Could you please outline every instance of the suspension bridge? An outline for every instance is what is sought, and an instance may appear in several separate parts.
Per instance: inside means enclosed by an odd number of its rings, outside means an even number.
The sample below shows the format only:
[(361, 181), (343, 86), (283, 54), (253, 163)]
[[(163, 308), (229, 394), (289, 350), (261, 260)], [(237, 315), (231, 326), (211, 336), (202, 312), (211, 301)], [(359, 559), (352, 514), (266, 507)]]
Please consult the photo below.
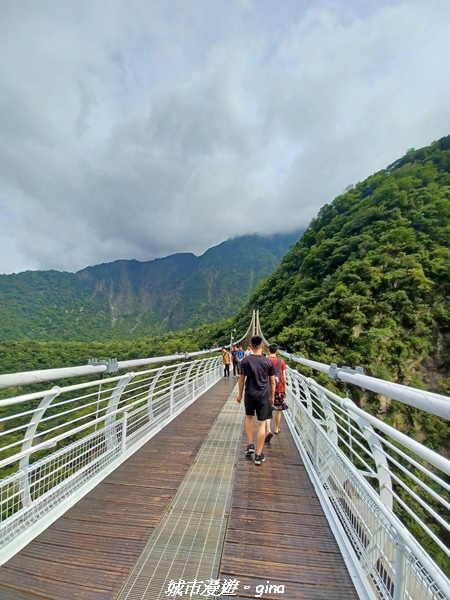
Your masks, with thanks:
[[(0, 599), (5, 600), (133, 600), (167, 598), (206, 598), (323, 599), (450, 600), (449, 563), (450, 461), (357, 406), (347, 390), (361, 388), (445, 419), (450, 419), (450, 398), (367, 376), (361, 369), (329, 365), (281, 352), (287, 362), (287, 399), (290, 409), (283, 414), (281, 433), (264, 448), (267, 459), (260, 468), (245, 458), (244, 409), (236, 403), (237, 379), (224, 379), (219, 349), (130, 361), (91, 361), (88, 365), (0, 376), (0, 509)], [(253, 334), (262, 334), (258, 314), (254, 312), (249, 328), (235, 343), (246, 344)], [(336, 393), (337, 381), (347, 385), (343, 394)], [(313, 370), (315, 377), (302, 375), (303, 366)]]

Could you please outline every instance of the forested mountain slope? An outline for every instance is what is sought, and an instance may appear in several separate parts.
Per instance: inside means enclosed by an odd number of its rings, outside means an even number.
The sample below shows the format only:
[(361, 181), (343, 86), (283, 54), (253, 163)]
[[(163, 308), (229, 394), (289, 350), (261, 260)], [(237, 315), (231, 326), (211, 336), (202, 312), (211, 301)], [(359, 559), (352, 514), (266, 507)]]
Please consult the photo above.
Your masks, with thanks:
[(259, 306), (262, 327), (266, 337), (279, 343), (282, 347), (322, 362), (362, 366), (370, 374), (407, 384), (421, 386), (450, 395), (450, 135), (420, 150), (412, 150), (386, 169), (367, 178), (322, 208), (300, 240), (288, 253), (275, 273), (258, 288), (238, 319), (242, 326), (247, 321), (250, 307)]
[(11, 275), (0, 275), (0, 340), (34, 340), (97, 341), (117, 339), (131, 339), (194, 327), (233, 316), (246, 301), (259, 282), (273, 272), (290, 246), (300, 238), (301, 231), (289, 234), (280, 234), (268, 237), (250, 235), (228, 240), (208, 250), (200, 258), (188, 252), (150, 261), (122, 260), (86, 268), (76, 273), (52, 271), (32, 271)]

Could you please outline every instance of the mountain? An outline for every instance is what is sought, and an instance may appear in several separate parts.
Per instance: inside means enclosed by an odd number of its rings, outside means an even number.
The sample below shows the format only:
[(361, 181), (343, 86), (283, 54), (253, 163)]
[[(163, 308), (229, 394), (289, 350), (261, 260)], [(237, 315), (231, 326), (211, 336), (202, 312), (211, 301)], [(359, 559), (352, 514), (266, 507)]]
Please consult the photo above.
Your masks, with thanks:
[(262, 328), (267, 338), (290, 351), (326, 363), (335, 362), (340, 365), (363, 366), (368, 374), (450, 395), (450, 135), (422, 149), (412, 150), (390, 166), (354, 186), (322, 209), (298, 242), (292, 247), (273, 274), (268, 278), (239, 314), (235, 323), (241, 331), (247, 321), (252, 307), (259, 306)]
[(41, 341), (56, 340), (95, 341), (141, 337), (198, 326), (233, 316), (246, 301), (257, 285), (274, 271), (291, 244), (297, 241), (301, 235), (300, 231), (289, 234), (279, 234), (268, 237), (249, 235), (228, 240), (208, 250), (200, 257), (185, 252), (146, 262), (124, 260), (88, 267), (76, 273), (52, 271), (31, 271), (10, 275), (0, 275), (0, 340), (31, 339)]
[[(356, 185), (321, 210), (300, 239), (285, 256), (277, 270), (264, 282), (232, 323), (241, 331), (252, 307), (259, 305), (261, 325), (266, 337), (289, 351), (323, 363), (335, 362), (339, 365), (362, 366), (367, 374), (450, 396), (450, 135), (422, 149), (412, 150), (393, 164)], [(301, 367), (302, 371), (343, 396), (349, 387), (350, 397), (368, 412), (376, 415), (390, 425), (446, 457), (450, 457), (448, 421), (384, 396), (331, 380), (325, 375)], [(397, 514), (446, 573), (450, 572), (450, 559), (422, 533), (415, 519), (427, 524), (444, 543), (449, 543), (448, 531), (431, 520), (419, 502), (411, 502), (400, 485), (393, 481)], [(410, 471), (416, 482), (425, 478), (418, 465)], [(423, 489), (416, 483), (418, 495)], [(433, 509), (438, 513), (440, 509), (436, 503)], [(401, 469), (402, 455), (397, 456)]]

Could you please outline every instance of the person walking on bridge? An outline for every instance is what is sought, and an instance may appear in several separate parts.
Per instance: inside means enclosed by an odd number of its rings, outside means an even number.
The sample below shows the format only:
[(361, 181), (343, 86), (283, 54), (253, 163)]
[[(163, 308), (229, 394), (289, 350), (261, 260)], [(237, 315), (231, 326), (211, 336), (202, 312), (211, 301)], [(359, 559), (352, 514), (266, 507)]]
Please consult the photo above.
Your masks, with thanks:
[(240, 370), (239, 372), (240, 362), (238, 356), (238, 347), (234, 346), (231, 353), (232, 354), (233, 374), (233, 378), (235, 378), (239, 376)]
[[(288, 406), (285, 401), (286, 393), (286, 379), (285, 374), (287, 367), (285, 362), (278, 355), (279, 348), (277, 344), (273, 343), (268, 346), (269, 352), (269, 358), (274, 365), (276, 372), (276, 384), (274, 405), (275, 417), (275, 423), (274, 434), (280, 434), (280, 424), (282, 411), (287, 410)], [(270, 431), (270, 423), (269, 425), (269, 433)], [(272, 434), (270, 439), (265, 441), (270, 441)]]
[(231, 355), (229, 351), (228, 351), (226, 347), (222, 347), (222, 363), (224, 370), (224, 378), (229, 378), (230, 376)]
[[(253, 353), (243, 358), (241, 365), (241, 372), (238, 384), (239, 390), (236, 402), (241, 403), (245, 387), (245, 429), (248, 443), (245, 455), (250, 458), (255, 453), (255, 465), (260, 465), (265, 459), (263, 452), (266, 434), (266, 420), (271, 418), (275, 394), (275, 368), (273, 362), (267, 357), (263, 355), (263, 344), (261, 336), (252, 336), (251, 343)], [(257, 427), (256, 454), (253, 440), (253, 418), (256, 412)]]

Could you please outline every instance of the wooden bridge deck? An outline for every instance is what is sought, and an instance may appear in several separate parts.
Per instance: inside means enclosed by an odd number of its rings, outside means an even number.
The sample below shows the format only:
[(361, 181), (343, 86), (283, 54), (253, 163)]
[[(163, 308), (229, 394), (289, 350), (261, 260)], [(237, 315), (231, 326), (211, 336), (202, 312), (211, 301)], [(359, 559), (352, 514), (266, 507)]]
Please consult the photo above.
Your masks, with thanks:
[[(92, 491), (0, 569), (0, 600), (115, 600), (152, 533), (165, 512), (233, 388), (234, 380), (221, 380), (110, 475)], [(259, 468), (243, 456), (246, 442), (243, 431), (231, 507), (218, 577), (222, 583), (240, 581), (232, 597), (239, 599), (261, 597), (265, 600), (285, 598), (311, 600), (325, 598), (352, 600), (358, 597), (338, 547), (286, 425), (280, 435), (275, 437), (265, 452), (267, 459)]]

